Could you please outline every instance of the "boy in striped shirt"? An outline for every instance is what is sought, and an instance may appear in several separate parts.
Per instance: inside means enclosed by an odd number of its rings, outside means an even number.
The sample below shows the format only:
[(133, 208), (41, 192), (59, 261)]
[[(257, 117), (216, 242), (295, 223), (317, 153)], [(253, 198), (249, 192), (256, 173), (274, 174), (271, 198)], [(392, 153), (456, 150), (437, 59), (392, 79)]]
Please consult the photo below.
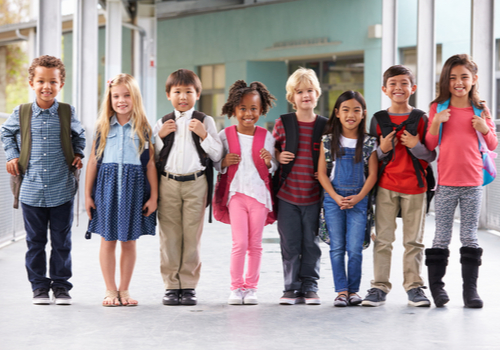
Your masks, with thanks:
[[(317, 295), (321, 252), (317, 235), (320, 204), (320, 186), (316, 176), (317, 157), (315, 165), (313, 154), (315, 149), (319, 150), (320, 138), (327, 119), (314, 113), (314, 109), (321, 92), (319, 82), (314, 71), (310, 69), (300, 68), (289, 77), (286, 85), (287, 99), (292, 105), (296, 112), (281, 116), (276, 122), (273, 132), (276, 142), (276, 157), (280, 165), (280, 169), (291, 165), (291, 169), (277, 193), (278, 210), (278, 229), (280, 237), (284, 275), (284, 293), (280, 300), (280, 304), (291, 304), (302, 303), (320, 305), (320, 299)], [(294, 128), (294, 132), (298, 137), (298, 145), (287, 145), (287, 137), (285, 130), (284, 123), (287, 119)], [(318, 140), (313, 140), (313, 134), (319, 135)], [(295, 149), (295, 153), (288, 150)]]

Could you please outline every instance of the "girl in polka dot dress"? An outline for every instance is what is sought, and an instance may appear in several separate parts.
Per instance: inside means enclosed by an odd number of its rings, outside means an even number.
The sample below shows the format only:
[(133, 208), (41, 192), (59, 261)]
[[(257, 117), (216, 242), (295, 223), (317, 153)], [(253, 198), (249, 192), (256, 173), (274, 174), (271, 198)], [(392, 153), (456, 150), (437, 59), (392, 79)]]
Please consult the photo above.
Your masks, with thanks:
[[(86, 174), (85, 193), (85, 207), (90, 220), (88, 231), (101, 235), (100, 264), (107, 290), (102, 306), (137, 306), (138, 301), (130, 297), (128, 290), (136, 259), (136, 240), (142, 235), (155, 235), (157, 200), (157, 177), (154, 161), (154, 148), (150, 144), (152, 131), (145, 114), (139, 88), (134, 78), (127, 74), (119, 74), (108, 82), (96, 127), (96, 133)], [(120, 271), (120, 281), (118, 288), (115, 279), (115, 270), (116, 262), (115, 253), (117, 241), (121, 241)]]

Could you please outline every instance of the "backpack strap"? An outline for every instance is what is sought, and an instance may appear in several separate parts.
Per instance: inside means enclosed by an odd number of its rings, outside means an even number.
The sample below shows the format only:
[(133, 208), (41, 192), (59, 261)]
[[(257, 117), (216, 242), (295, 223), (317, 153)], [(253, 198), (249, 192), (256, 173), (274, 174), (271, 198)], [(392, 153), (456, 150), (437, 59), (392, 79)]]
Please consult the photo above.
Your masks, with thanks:
[(19, 109), (19, 118), (21, 141), (21, 145), (19, 161), (18, 163), (21, 174), (25, 174), (28, 166), (31, 150), (31, 126), (32, 110), (32, 106), (31, 102), (26, 104), (22, 104)]
[(327, 121), (327, 118), (317, 115), (317, 117), (314, 126), (312, 140), (312, 152), (314, 172), (317, 172), (320, 149), (322, 136), (324, 132)]
[[(163, 143), (163, 147), (160, 151), (158, 159), (156, 162), (156, 166), (159, 177), (164, 170), (170, 152), (174, 141), (175, 133), (172, 132), (166, 136), (162, 139)], [(172, 112), (162, 117), (162, 124), (171, 119), (175, 119), (175, 114), (176, 113)]]
[(59, 102), (58, 111), (60, 122), (60, 133), (62, 149), (67, 163), (70, 170), (72, 169), (72, 164), (75, 156), (71, 140), (72, 139), (71, 130), (71, 106), (68, 104)]
[[(298, 149), (299, 135), (299, 128), (297, 118), (295, 113), (289, 113), (280, 116), (282, 121), (285, 132), (286, 138), (285, 149), (282, 151), (287, 151), (296, 154)], [(293, 166), (295, 160), (294, 159), (287, 164), (282, 164), (281, 167), (280, 177), (281, 177), (280, 181), (281, 185), (285, 181)]]
[(260, 152), (263, 147), (264, 149), (267, 134), (267, 130), (259, 126), (256, 126), (252, 147), (252, 153), (253, 161), (262, 180), (265, 182), (266, 186), (269, 186), (269, 170), (266, 165), (264, 160), (260, 156)]

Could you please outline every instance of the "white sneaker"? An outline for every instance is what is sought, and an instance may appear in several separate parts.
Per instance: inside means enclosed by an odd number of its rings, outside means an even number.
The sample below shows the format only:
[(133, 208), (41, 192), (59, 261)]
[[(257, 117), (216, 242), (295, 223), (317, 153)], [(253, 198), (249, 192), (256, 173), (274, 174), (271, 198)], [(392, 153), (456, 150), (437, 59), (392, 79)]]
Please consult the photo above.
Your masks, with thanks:
[(256, 289), (248, 289), (247, 291), (246, 289), (246, 294), (245, 294), (243, 299), (243, 303), (249, 305), (257, 305), (258, 303)]
[(242, 289), (234, 289), (236, 290), (232, 290), (230, 295), (228, 299), (228, 304), (231, 305), (239, 305), (243, 304), (243, 293)]

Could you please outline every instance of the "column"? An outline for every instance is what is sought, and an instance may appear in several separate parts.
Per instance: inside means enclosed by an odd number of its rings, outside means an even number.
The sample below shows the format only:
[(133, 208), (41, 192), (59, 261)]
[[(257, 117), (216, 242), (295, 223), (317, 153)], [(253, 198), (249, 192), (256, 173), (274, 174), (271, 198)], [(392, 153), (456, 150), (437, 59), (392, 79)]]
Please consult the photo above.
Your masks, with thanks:
[(62, 27), (61, 6), (61, 0), (46, 0), (42, 1), (40, 0), (39, 3), (37, 30), (37, 39), (36, 56), (49, 55), (61, 58)]
[[(397, 0), (383, 0), (382, 5), (382, 69), (382, 73), (391, 66), (396, 64), (397, 46)], [(386, 110), (390, 105), (390, 100), (381, 91), (381, 108)]]
[(435, 73), (436, 55), (435, 32), (435, 0), (418, 0), (418, 7), (417, 54), (417, 82), (418, 88), (416, 94), (416, 107), (427, 112), (430, 102), (435, 98)]
[(108, 0), (106, 3), (106, 39), (105, 76), (106, 80), (110, 79), (116, 75), (123, 72), (122, 71), (122, 0)]

